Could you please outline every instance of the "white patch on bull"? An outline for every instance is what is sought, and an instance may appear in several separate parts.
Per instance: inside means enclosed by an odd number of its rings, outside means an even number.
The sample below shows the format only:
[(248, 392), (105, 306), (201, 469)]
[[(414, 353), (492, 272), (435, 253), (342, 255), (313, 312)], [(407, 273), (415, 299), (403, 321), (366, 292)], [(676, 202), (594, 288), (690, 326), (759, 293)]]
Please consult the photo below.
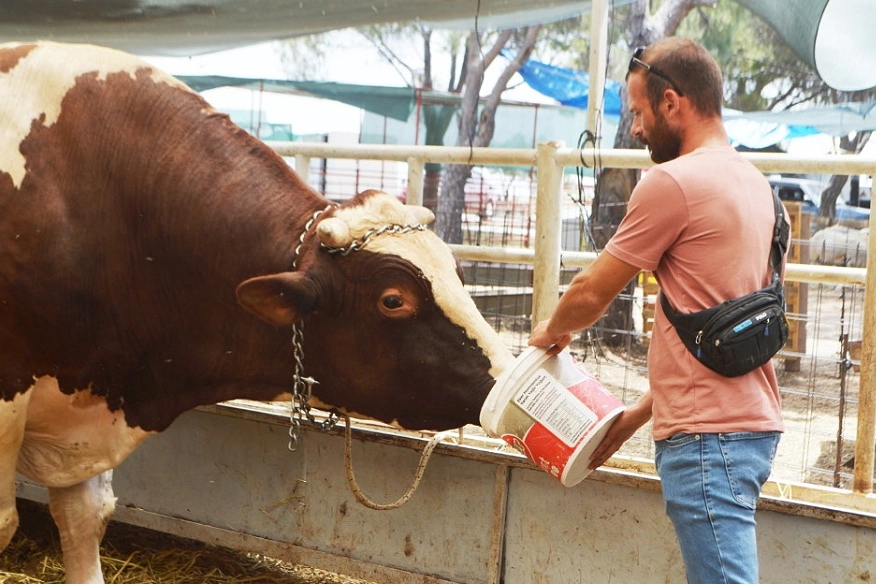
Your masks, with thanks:
[(61, 393), (56, 378), (46, 376), (38, 378), (32, 386), (23, 441), (18, 461), (18, 471), (23, 475), (48, 487), (65, 487), (73, 485), (117, 466), (150, 434), (142, 429), (129, 427), (121, 411), (110, 411), (103, 397), (93, 395), (89, 390), (81, 390), (69, 395)]
[[(90, 73), (97, 73), (98, 79), (104, 80), (109, 73), (126, 72), (134, 78), (136, 71), (147, 67), (152, 69), (151, 79), (191, 91), (186, 86), (176, 79), (132, 55), (112, 49), (90, 45), (62, 45), (50, 42), (40, 42), (7, 73), (0, 75), (0, 143), (3, 147), (0, 151), (0, 170), (9, 173), (16, 188), (20, 187), (26, 173), (25, 160), (18, 147), (30, 132), (32, 121), (45, 116), (44, 124), (49, 127), (56, 122), (60, 114), (62, 99), (75, 84), (77, 77)], [(22, 43), (0, 44), (0, 50), (16, 47)]]
[(0, 551), (5, 547), (15, 532), (17, 525), (15, 474), (17, 459), (24, 431), (25, 419), (31, 392), (17, 394), (12, 401), (0, 400)]
[[(393, 254), (407, 260), (420, 269), (430, 283), (436, 302), (451, 321), (465, 330), (467, 335), (484, 351), (491, 364), (490, 374), (495, 378), (511, 364), (513, 356), (494, 330), (483, 318), (471, 297), (461, 284), (456, 269), (456, 261), (449, 247), (433, 232), (427, 230), (396, 234), (386, 234), (370, 239), (365, 250), (377, 253)], [(410, 209), (388, 194), (382, 194), (369, 197), (363, 206), (339, 209), (334, 215), (346, 222), (354, 239), (360, 239), (367, 231), (391, 224), (411, 224), (417, 221)]]

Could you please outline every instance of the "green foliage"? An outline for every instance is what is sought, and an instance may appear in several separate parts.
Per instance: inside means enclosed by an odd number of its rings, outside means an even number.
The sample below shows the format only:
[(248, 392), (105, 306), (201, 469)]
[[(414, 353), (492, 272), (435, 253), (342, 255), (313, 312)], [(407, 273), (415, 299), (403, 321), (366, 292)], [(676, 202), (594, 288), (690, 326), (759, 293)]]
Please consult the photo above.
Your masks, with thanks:
[(298, 80), (321, 80), (320, 73), (325, 64), (329, 50), (333, 43), (331, 33), (323, 33), (323, 34), (304, 36), (283, 41), (279, 50), (280, 59), (284, 70), (290, 78)]
[(697, 40), (707, 47), (721, 65), (725, 79), (725, 100), (728, 107), (745, 111), (772, 110), (785, 110), (800, 106), (815, 106), (875, 98), (876, 91), (854, 92), (838, 92), (827, 86), (820, 78), (815, 70), (796, 56), (773, 28), (741, 5), (729, 0), (720, 0), (714, 8), (694, 10), (681, 24), (678, 34)]

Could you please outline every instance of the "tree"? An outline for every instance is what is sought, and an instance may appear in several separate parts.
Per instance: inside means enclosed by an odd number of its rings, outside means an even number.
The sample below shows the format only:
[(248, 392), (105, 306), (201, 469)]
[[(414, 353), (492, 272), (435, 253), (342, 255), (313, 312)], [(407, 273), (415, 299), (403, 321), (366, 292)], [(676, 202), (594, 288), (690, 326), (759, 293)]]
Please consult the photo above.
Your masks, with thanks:
[[(450, 34), (445, 40), (450, 58), (447, 92), (461, 95), (461, 104), (458, 108), (445, 105), (424, 103), (423, 112), (427, 145), (443, 145), (446, 131), (456, 114), (458, 129), (457, 146), (488, 147), (494, 134), (496, 111), (512, 77), (529, 57), (535, 46), (541, 26), (533, 26), (525, 29), (487, 32), (473, 31), (464, 36)], [(424, 204), (436, 208), (435, 232), (449, 243), (462, 243), (462, 220), (465, 184), (471, 174), (472, 164), (451, 164), (442, 170), (440, 164), (426, 164), (424, 186)], [(419, 34), (422, 39), (423, 74), (421, 80), (423, 90), (435, 87), (432, 43), (434, 31), (419, 24), (405, 25)], [(389, 61), (400, 63), (403, 59), (389, 49), (391, 38), (398, 33), (390, 27), (372, 27), (364, 33), (381, 51), (381, 55)], [(486, 98), (481, 99), (486, 69), (494, 64), (505, 49), (514, 49), (516, 53), (513, 59), (505, 64)], [(459, 48), (464, 45), (463, 57), (459, 63)], [(491, 45), (484, 51), (485, 44)]]
[[(382, 59), (391, 65), (406, 85), (427, 90), (443, 86), (447, 92), (461, 95), (461, 107), (424, 101), (422, 111), (426, 130), (425, 143), (429, 145), (443, 145), (446, 132), (455, 115), (459, 130), (457, 145), (473, 147), (489, 146), (493, 136), (496, 110), (514, 74), (533, 52), (537, 42), (545, 54), (544, 61), (582, 44), (580, 17), (545, 25), (551, 32), (539, 40), (540, 25), (516, 30), (480, 31), (464, 34), (434, 30), (420, 23), (381, 25), (357, 29), (357, 33), (368, 40)], [(437, 209), (436, 232), (450, 242), (462, 242), (461, 220), (464, 203), (464, 185), (471, 172), (472, 165), (448, 165), (441, 180), (441, 165), (426, 164), (424, 186), (424, 203)], [(287, 42), (287, 62), (294, 64), (300, 75), (313, 77), (326, 55), (324, 35)], [(490, 66), (502, 68), (487, 96), (481, 97), (484, 86), (484, 75)], [(443, 77), (435, 62), (436, 57), (447, 57), (447, 72)], [(411, 52), (412, 39), (418, 39), (419, 49)], [(497, 59), (504, 50), (510, 61)], [(444, 51), (434, 49), (437, 44), (443, 44)], [(421, 63), (413, 65), (412, 53)]]
[[(687, 19), (680, 28), (680, 34), (697, 38), (712, 51), (725, 73), (725, 101), (728, 107), (745, 111), (781, 111), (876, 99), (876, 89), (854, 92), (840, 92), (828, 87), (811, 66), (798, 58), (774, 29), (741, 5), (734, 2), (722, 2), (706, 14), (700, 13), (700, 18)], [(818, 214), (825, 224), (831, 222), (835, 216), (837, 201), (849, 177), (835, 174), (822, 194)], [(839, 137), (838, 145), (840, 152), (859, 153), (869, 140), (871, 132), (867, 131)]]
[[(435, 68), (433, 42), (436, 35), (431, 27), (418, 23), (372, 26), (358, 31), (377, 48), (382, 58), (395, 68), (410, 87), (420, 88), (428, 92), (436, 88), (440, 83), (433, 74)], [(429, 145), (444, 146), (444, 138), (457, 109), (455, 106), (443, 103), (434, 103), (424, 100), (422, 104), (422, 112), (425, 129), (424, 144)], [(444, 89), (450, 93), (460, 93), (463, 82), (457, 74), (460, 47), (463, 43), (464, 37), (458, 33), (442, 34), (439, 41), (444, 44), (449, 60), (447, 71), (448, 77)], [(425, 174), (423, 186), (423, 204), (434, 211), (437, 207), (438, 190), (441, 180), (442, 165), (437, 163), (426, 163), (424, 169)], [(398, 39), (419, 37), (421, 41), (421, 70), (410, 64), (410, 56), (401, 55), (395, 46)]]
[[(456, 146), (482, 147), (490, 145), (495, 129), (495, 115), (503, 93), (512, 77), (528, 59), (533, 50), (541, 27), (537, 25), (521, 31), (505, 30), (498, 33), (491, 47), (483, 54), (481, 48), (484, 35), (477, 32), (470, 33), (466, 44), (462, 98), (458, 121), (459, 131)], [(436, 234), (449, 243), (462, 243), (461, 221), (464, 203), (464, 186), (471, 173), (472, 164), (449, 164), (446, 169), (438, 201), (436, 224)], [(516, 55), (502, 70), (495, 84), (479, 110), (480, 96), (486, 70), (508, 44), (517, 45)]]
[[(618, 28), (628, 27), (628, 49), (624, 54), (629, 55), (635, 47), (646, 46), (657, 40), (674, 34), (685, 17), (692, 11), (699, 8), (714, 5), (715, 0), (666, 0), (655, 13), (651, 14), (648, 0), (635, 0), (627, 7), (627, 12), (616, 11), (621, 17)], [(594, 242), (600, 250), (615, 232), (626, 211), (626, 205), (639, 176), (639, 171), (632, 169), (616, 169), (610, 168), (599, 171), (593, 199), (591, 221)], [(610, 345), (621, 345), (631, 342), (631, 335), (620, 331), (633, 331), (632, 304), (622, 296), (614, 301), (604, 317), (603, 325), (608, 334), (603, 335), (603, 341)], [(632, 118), (626, 106), (627, 97), (625, 88), (622, 92), (623, 105), (614, 144), (615, 148), (633, 149), (643, 147), (631, 134)], [(626, 290), (627, 294), (632, 294), (632, 282)], [(622, 20), (626, 13), (626, 23)]]

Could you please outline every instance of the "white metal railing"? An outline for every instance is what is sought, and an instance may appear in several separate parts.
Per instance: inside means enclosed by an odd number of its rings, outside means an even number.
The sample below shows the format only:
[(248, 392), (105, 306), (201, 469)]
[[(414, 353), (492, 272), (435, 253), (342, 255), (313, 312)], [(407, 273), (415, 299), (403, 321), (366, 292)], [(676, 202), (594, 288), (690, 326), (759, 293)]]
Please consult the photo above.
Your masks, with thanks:
[[(348, 145), (296, 142), (271, 142), (271, 146), (282, 156), (294, 156), (299, 174), (307, 181), (310, 158), (325, 158), (399, 161), (408, 163), (407, 201), (411, 204), (422, 204), (424, 166), (426, 162), (531, 166), (537, 167), (537, 190), (535, 238), (532, 249), (495, 248), (458, 245), (452, 246), (458, 257), (471, 260), (528, 264), (533, 265), (533, 322), (547, 318), (555, 308), (559, 297), (559, 266), (586, 267), (595, 257), (594, 253), (561, 251), (561, 232), (555, 227), (561, 222), (561, 188), (564, 168), (586, 163), (590, 166), (604, 168), (647, 168), (652, 164), (646, 152), (641, 150), (587, 149), (568, 148), (556, 142), (542, 143), (535, 149), (481, 148), (425, 146)], [(786, 278), (790, 281), (834, 284), (863, 285), (865, 289), (860, 383), (853, 492), (868, 494), (873, 491), (874, 445), (876, 430), (876, 310), (866, 308), (876, 306), (876, 237), (868, 240), (867, 269), (790, 263), (786, 268)], [(744, 153), (745, 157), (764, 173), (876, 174), (876, 157), (852, 155), (793, 156), (781, 154)], [(870, 227), (876, 222), (871, 214)]]

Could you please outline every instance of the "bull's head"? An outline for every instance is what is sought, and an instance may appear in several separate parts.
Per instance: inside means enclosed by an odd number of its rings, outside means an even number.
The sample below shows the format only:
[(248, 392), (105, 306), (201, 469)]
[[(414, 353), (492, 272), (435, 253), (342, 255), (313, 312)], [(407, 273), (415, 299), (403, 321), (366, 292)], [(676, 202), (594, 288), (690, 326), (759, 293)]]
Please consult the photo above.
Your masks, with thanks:
[(304, 323), (305, 373), (320, 382), (313, 389), (318, 402), (410, 429), (447, 429), (478, 422), (479, 411), (495, 379), (513, 358), (494, 330), (487, 324), (462, 285), (461, 271), (451, 251), (434, 233), (421, 228), (434, 217), (426, 208), (403, 205), (385, 193), (369, 191), (323, 217), (316, 226), (316, 244), (302, 246), (297, 271), (253, 278), (238, 286), (238, 300), (248, 310), (274, 326), (289, 327), (296, 323)]

